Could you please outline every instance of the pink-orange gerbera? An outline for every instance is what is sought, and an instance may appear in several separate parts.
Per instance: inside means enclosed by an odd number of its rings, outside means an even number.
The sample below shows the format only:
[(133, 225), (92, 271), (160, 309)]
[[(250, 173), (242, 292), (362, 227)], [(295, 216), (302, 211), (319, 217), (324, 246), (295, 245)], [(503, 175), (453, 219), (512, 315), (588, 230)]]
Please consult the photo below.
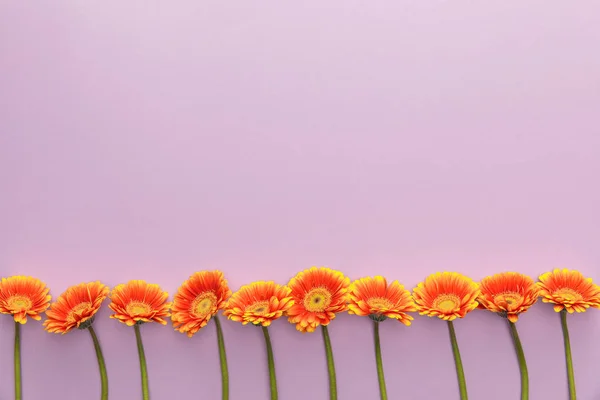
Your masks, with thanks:
[(288, 321), (296, 325), (296, 330), (303, 332), (314, 332), (319, 325), (327, 325), (335, 318), (336, 314), (347, 310), (347, 296), (350, 280), (338, 271), (323, 267), (313, 267), (297, 274), (288, 284), (295, 303), (288, 312)]
[(353, 314), (361, 316), (368, 316), (377, 321), (381, 321), (387, 318), (395, 319), (407, 326), (411, 324), (413, 317), (406, 313), (416, 311), (416, 307), (409, 291), (405, 289), (398, 281), (394, 281), (388, 286), (387, 281), (384, 277), (380, 276), (362, 278), (355, 281), (350, 285), (348, 298), (349, 304), (349, 314)]
[(208, 271), (196, 272), (186, 281), (182, 285), (178, 290), (174, 297), (171, 312), (171, 319), (176, 330), (191, 337), (202, 328), (207, 325), (210, 320), (219, 310), (223, 308), (227, 300), (231, 295), (231, 291), (221, 271), (216, 270), (214, 271)]
[(515, 272), (505, 272), (486, 277), (480, 282), (479, 286), (481, 294), (478, 298), (479, 308), (486, 309), (507, 318), (511, 322), (515, 323), (518, 319), (518, 315), (528, 310), (537, 300), (539, 296), (539, 290), (535, 283), (529, 276)]
[(12, 276), (14, 277), (2, 278), (0, 285), (0, 313), (13, 315), (14, 321), (24, 325), (27, 321), (27, 315), (35, 320), (41, 320), (41, 315), (49, 306), (51, 298), (49, 294), (49, 290), (43, 282), (36, 278), (25, 276)]
[(554, 309), (557, 313), (565, 309), (568, 313), (578, 312), (582, 312), (591, 307), (600, 308), (600, 286), (594, 284), (591, 278), (586, 278), (578, 271), (566, 269), (554, 269), (553, 271), (542, 274), (539, 278), (540, 295), (543, 302), (555, 304)]
[(132, 280), (127, 283), (118, 285), (113, 289), (110, 295), (111, 302), (108, 307), (116, 314), (109, 316), (129, 326), (133, 326), (140, 323), (155, 322), (166, 325), (165, 317), (169, 317), (169, 309), (171, 304), (167, 303), (168, 293), (163, 291), (158, 284), (150, 284), (142, 280)]
[(426, 315), (431, 317), (436, 316), (447, 321), (452, 321), (457, 318), (463, 318), (469, 312), (475, 309), (479, 303), (476, 300), (480, 292), (477, 284), (471, 279), (461, 274), (454, 272), (438, 272), (427, 277), (425, 281), (420, 283), (413, 291), (413, 297), (420, 315)]
[(271, 322), (281, 317), (292, 306), (293, 301), (290, 295), (290, 289), (284, 286), (279, 285), (272, 281), (258, 281), (242, 287), (232, 295), (227, 303), (224, 313), (225, 316), (234, 321), (241, 322), (245, 325), (249, 323), (265, 327), (269, 326)]
[(100, 308), (102, 303), (109, 294), (109, 287), (97, 281), (95, 282), (83, 283), (70, 287), (62, 294), (57, 299), (46, 313), (47, 318), (44, 322), (45, 329), (49, 332), (65, 334), (74, 328), (85, 329), (89, 327), (93, 321), (93, 318)]

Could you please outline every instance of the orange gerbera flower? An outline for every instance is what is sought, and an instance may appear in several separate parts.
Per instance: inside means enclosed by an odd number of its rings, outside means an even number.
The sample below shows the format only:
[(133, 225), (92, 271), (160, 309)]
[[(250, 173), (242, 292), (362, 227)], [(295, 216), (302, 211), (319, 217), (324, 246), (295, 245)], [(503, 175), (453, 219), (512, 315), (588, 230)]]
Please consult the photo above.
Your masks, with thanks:
[(232, 295), (227, 303), (224, 315), (234, 321), (241, 322), (245, 325), (249, 323), (256, 325), (269, 326), (271, 322), (281, 317), (292, 306), (293, 302), (290, 293), (290, 289), (271, 281), (258, 281), (242, 287)]
[(48, 318), (44, 322), (45, 329), (49, 332), (65, 334), (74, 328), (85, 329), (89, 327), (93, 322), (94, 317), (100, 308), (102, 303), (109, 294), (109, 288), (105, 285), (99, 282), (90, 282), (88, 283), (83, 283), (70, 287), (62, 294), (58, 298), (50, 307), (46, 314)]
[(227, 299), (231, 296), (231, 291), (221, 271), (202, 271), (194, 274), (180, 287), (174, 297), (171, 317), (175, 329), (182, 333), (187, 333), (188, 337), (191, 337), (203, 327), (207, 325), (213, 315), (223, 308)]
[(583, 312), (590, 307), (600, 308), (600, 286), (594, 284), (591, 278), (586, 278), (578, 271), (566, 269), (554, 269), (553, 271), (542, 274), (539, 278), (540, 282), (537, 283), (540, 288), (540, 293), (543, 302), (555, 304), (554, 311), (559, 312), (565, 309), (570, 313), (577, 312)]
[(415, 312), (416, 308), (410, 292), (403, 287), (398, 281), (394, 281), (388, 286), (387, 281), (384, 277), (380, 276), (362, 278), (355, 281), (350, 285), (349, 292), (349, 313), (361, 316), (368, 316), (377, 321), (382, 321), (388, 318), (395, 319), (407, 326), (411, 324), (413, 317), (407, 314), (407, 312)]
[(28, 316), (36, 320), (41, 320), (41, 315), (49, 306), (51, 298), (49, 294), (49, 290), (43, 282), (36, 278), (24, 276), (14, 276), (7, 278), (2, 278), (0, 285), (0, 313), (13, 315), (15, 321), (21, 324), (25, 324)]
[(454, 272), (439, 272), (429, 276), (414, 289), (413, 296), (417, 309), (421, 315), (426, 315), (431, 317), (436, 316), (447, 321), (451, 321), (457, 318), (463, 318), (469, 312), (476, 308), (478, 304), (476, 300), (480, 292), (477, 284), (471, 279), (461, 274)]
[(109, 308), (116, 313), (109, 317), (116, 319), (129, 326), (147, 322), (157, 322), (163, 325), (167, 323), (164, 317), (169, 317), (169, 309), (172, 303), (167, 303), (168, 293), (163, 291), (158, 284), (150, 284), (142, 280), (132, 280), (125, 284), (117, 285), (112, 291), (110, 295), (111, 301)]
[(480, 282), (479, 286), (481, 294), (478, 298), (479, 308), (486, 309), (507, 318), (511, 322), (515, 323), (518, 319), (518, 315), (528, 310), (537, 300), (539, 296), (539, 290), (534, 281), (528, 276), (520, 273), (512, 272), (506, 272), (487, 277)]
[(289, 322), (297, 325), (296, 329), (302, 332), (314, 332), (319, 325), (327, 325), (335, 318), (336, 314), (347, 310), (347, 296), (350, 280), (338, 271), (323, 267), (313, 267), (297, 274), (288, 284), (295, 303), (287, 313)]

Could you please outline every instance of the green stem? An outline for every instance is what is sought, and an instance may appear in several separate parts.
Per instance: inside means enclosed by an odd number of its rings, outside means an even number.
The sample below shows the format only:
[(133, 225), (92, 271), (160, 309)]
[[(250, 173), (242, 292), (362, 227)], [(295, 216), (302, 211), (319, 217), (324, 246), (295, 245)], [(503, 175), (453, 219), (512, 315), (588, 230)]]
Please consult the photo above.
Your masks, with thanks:
[(528, 372), (524, 353), (522, 345), (518, 334), (517, 329), (515, 324), (509, 321), (509, 325), (511, 334), (516, 352), (519, 364), (521, 380), (521, 400), (529, 400), (529, 385)]
[(223, 334), (220, 321), (216, 314), (214, 317), (217, 334), (220, 362), (222, 382), (222, 400), (229, 400), (229, 383), (228, 368)]
[(468, 396), (465, 377), (462, 362), (458, 345), (455, 330), (452, 321), (448, 321), (448, 326), (449, 332), (455, 363), (460, 392), (460, 400), (468, 400)]
[(88, 329), (92, 338), (94, 344), (95, 350), (97, 357), (99, 369), (101, 380), (101, 400), (108, 400), (108, 380), (105, 361), (103, 355), (97, 336), (91, 324)]
[(561, 322), (563, 334), (567, 370), (569, 389), (570, 400), (576, 400), (576, 392), (573, 365), (569, 334), (567, 323), (567, 312), (564, 308), (560, 313)]
[(382, 359), (380, 344), (379, 325), (380, 321), (374, 321), (374, 330), (375, 350), (377, 369), (379, 385), (380, 392), (380, 396), (381, 400), (387, 400), (387, 393), (385, 380)]
[(148, 377), (146, 361), (144, 349), (140, 332), (139, 324), (135, 324), (134, 327), (136, 338), (137, 345), (140, 364), (141, 376), (142, 388), (143, 400), (149, 400), (150, 396), (149, 397)]
[(268, 360), (270, 383), (271, 400), (278, 400), (278, 395), (276, 378), (274, 360), (272, 347), (268, 329), (267, 327), (263, 326), (262, 328), (265, 340)]
[(328, 331), (327, 326), (321, 325), (327, 360), (329, 378), (330, 400), (337, 400), (337, 388), (335, 366), (333, 356), (332, 348)]
[(20, 331), (20, 323), (15, 322), (15, 330), (14, 353), (14, 368), (15, 390), (15, 400), (21, 400), (22, 398), (21, 358)]

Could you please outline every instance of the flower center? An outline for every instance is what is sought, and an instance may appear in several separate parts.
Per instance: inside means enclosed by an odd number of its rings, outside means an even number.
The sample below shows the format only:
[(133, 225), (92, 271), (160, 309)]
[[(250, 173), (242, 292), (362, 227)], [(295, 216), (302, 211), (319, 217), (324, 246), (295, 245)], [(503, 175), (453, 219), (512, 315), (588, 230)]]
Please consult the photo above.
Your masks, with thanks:
[(570, 288), (561, 288), (554, 292), (554, 296), (559, 296), (566, 301), (574, 301), (581, 300), (582, 298), (581, 294), (578, 292)]
[(30, 309), (32, 306), (32, 302), (28, 297), (21, 295), (15, 295), (11, 297), (10, 297), (7, 302), (10, 309), (14, 311), (24, 311)]
[(246, 308), (245, 311), (251, 313), (258, 315), (262, 315), (266, 314), (269, 310), (269, 302), (267, 301), (257, 301)]
[(148, 314), (151, 312), (151, 308), (148, 304), (141, 302), (132, 301), (127, 305), (126, 310), (130, 315), (141, 315)]
[(501, 305), (504, 303), (508, 306), (518, 305), (518, 304), (522, 303), (523, 299), (523, 296), (518, 293), (514, 292), (506, 292), (504, 293), (500, 293), (494, 296), (494, 299), (496, 303)]
[(433, 301), (433, 308), (437, 308), (443, 312), (449, 312), (457, 309), (460, 303), (460, 299), (457, 295), (453, 294), (441, 294)]
[(332, 296), (329, 290), (323, 287), (317, 287), (310, 290), (305, 296), (304, 301), (304, 305), (306, 309), (310, 312), (323, 312), (331, 304)]
[(75, 317), (81, 317), (84, 313), (90, 309), (92, 304), (89, 302), (83, 302), (73, 307), (67, 316), (66, 321), (70, 323), (72, 323), (76, 322), (78, 318)]
[(394, 304), (388, 299), (387, 298), (379, 297), (374, 297), (376, 298), (371, 298), (367, 300), (367, 305), (371, 308), (378, 310), (388, 310), (392, 308)]
[(211, 313), (216, 304), (217, 300), (216, 295), (212, 292), (205, 292), (196, 297), (192, 303), (191, 308), (191, 313), (194, 317), (201, 318)]

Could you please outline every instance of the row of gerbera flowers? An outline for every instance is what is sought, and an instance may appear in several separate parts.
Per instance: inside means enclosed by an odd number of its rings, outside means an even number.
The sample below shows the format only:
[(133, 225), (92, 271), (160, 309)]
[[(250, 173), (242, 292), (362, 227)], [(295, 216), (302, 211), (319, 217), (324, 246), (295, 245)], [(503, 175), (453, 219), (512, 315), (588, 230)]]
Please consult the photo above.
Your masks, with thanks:
[(134, 327), (140, 361), (143, 400), (150, 397), (145, 355), (140, 332), (141, 324), (155, 322), (165, 325), (169, 315), (176, 330), (191, 337), (214, 319), (217, 332), (222, 376), (222, 399), (229, 399), (229, 383), (223, 334), (217, 314), (220, 309), (231, 320), (261, 327), (264, 334), (268, 359), (271, 399), (277, 399), (277, 386), (273, 353), (268, 328), (274, 320), (284, 316), (302, 332), (314, 332), (320, 325), (325, 345), (329, 377), (330, 399), (338, 398), (333, 354), (327, 327), (338, 313), (347, 311), (358, 316), (367, 316), (373, 321), (376, 359), (381, 400), (387, 399), (379, 336), (379, 324), (389, 318), (410, 326), (413, 317), (408, 313), (415, 312), (447, 321), (454, 356), (461, 399), (467, 399), (467, 388), (452, 320), (463, 317), (476, 308), (487, 309), (505, 318), (510, 328), (521, 372), (521, 399), (528, 399), (528, 377), (524, 353), (515, 324), (521, 315), (541, 297), (544, 302), (553, 303), (555, 311), (560, 313), (564, 337), (570, 399), (575, 400), (575, 386), (566, 318), (567, 313), (582, 312), (591, 307), (600, 308), (600, 287), (577, 271), (556, 269), (541, 275), (538, 282), (521, 273), (507, 272), (487, 277), (478, 283), (457, 272), (439, 272), (431, 275), (415, 287), (412, 294), (397, 281), (389, 282), (382, 276), (360, 278), (352, 283), (342, 272), (323, 267), (313, 267), (299, 273), (284, 286), (271, 281), (259, 281), (243, 286), (232, 295), (222, 271), (198, 271), (180, 286), (171, 304), (166, 293), (157, 285), (137, 279), (118, 285), (111, 292), (107, 286), (99, 282), (84, 283), (68, 288), (52, 305), (48, 287), (36, 278), (20, 276), (3, 278), (0, 284), (0, 312), (13, 315), (15, 322), (15, 400), (22, 400), (20, 357), (20, 324), (26, 323), (28, 317), (38, 320), (46, 313), (45, 330), (64, 334), (76, 328), (89, 330), (96, 350), (101, 376), (101, 400), (108, 399), (108, 379), (99, 341), (93, 328), (94, 317), (106, 298), (110, 297), (111, 318)]

